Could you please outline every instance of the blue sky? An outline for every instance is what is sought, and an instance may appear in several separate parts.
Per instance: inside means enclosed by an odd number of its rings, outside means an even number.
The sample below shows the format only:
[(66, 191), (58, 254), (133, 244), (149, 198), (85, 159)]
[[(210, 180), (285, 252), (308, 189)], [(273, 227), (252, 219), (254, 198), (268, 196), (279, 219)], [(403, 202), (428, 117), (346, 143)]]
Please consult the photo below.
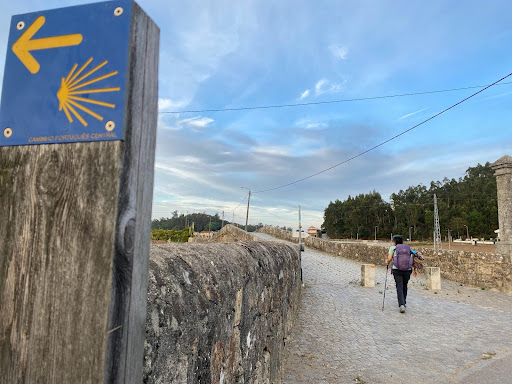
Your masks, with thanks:
[[(186, 1), (140, 0), (139, 4), (161, 28), (159, 108), (163, 112), (314, 102), (444, 89), (489, 84), (512, 72), (510, 1), (431, 1), (427, 2), (341, 1)], [(304, 177), (336, 164), (405, 130), (475, 92), (475, 90), (453, 92), (389, 99), (288, 108), (219, 112), (160, 114), (156, 158), (153, 218), (171, 216), (172, 211), (187, 212), (225, 213), (227, 220), (233, 219), (233, 211), (244, 197), (246, 187), (254, 191), (272, 188)], [(467, 168), (512, 153), (512, 83), (494, 87), (441, 116), (364, 156), (304, 182), (266, 193), (254, 194), (251, 200), (250, 222), (296, 226), (298, 204), (303, 207), (303, 225), (321, 225), (324, 209), (330, 201), (376, 190), (387, 199), (391, 193), (412, 185), (462, 176)], [(0, 52), (6, 52), (10, 15), (84, 3), (70, 0), (18, 0), (0, 4)], [(245, 222), (245, 203), (235, 210), (235, 221)]]

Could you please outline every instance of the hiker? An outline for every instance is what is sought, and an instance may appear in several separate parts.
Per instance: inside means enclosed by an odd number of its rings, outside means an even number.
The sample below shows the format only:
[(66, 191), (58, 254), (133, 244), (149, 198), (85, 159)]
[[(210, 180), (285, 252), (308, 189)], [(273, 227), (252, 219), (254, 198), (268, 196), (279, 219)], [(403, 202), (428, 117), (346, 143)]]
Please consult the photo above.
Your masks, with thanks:
[(396, 285), (397, 294), (399, 309), (401, 313), (405, 313), (406, 309), (407, 288), (408, 282), (412, 273), (417, 277), (417, 267), (413, 265), (414, 258), (410, 248), (408, 245), (403, 244), (403, 237), (399, 235), (395, 235), (392, 239), (392, 244), (389, 249), (388, 256), (385, 263), (389, 264), (393, 260), (391, 272), (394, 277)]

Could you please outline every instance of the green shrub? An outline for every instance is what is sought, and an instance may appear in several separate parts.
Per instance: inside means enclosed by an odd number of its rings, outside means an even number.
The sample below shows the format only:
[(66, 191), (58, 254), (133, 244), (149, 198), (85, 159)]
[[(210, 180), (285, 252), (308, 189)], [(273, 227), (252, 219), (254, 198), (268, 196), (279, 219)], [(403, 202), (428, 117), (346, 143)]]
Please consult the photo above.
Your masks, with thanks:
[(166, 241), (170, 240), (172, 242), (188, 242), (188, 238), (193, 236), (192, 232), (190, 228), (187, 228), (183, 230), (171, 229), (173, 230), (157, 229), (151, 231), (151, 240), (161, 240)]

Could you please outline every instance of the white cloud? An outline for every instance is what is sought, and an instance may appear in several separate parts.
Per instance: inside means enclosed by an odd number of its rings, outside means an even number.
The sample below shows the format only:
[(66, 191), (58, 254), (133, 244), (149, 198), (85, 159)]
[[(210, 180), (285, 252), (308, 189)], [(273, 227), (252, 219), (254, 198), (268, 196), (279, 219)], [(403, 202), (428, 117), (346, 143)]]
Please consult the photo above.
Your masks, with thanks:
[(297, 127), (304, 128), (302, 129), (309, 130), (319, 130), (327, 127), (329, 125), (321, 122), (317, 122), (306, 119), (301, 119), (295, 123)]
[(284, 147), (272, 146), (264, 146), (253, 149), (253, 153), (261, 154), (275, 156), (289, 156), (289, 148)]
[(179, 120), (179, 114), (175, 114), (170, 120), (174, 119), (172, 124), (168, 121), (159, 120), (159, 129), (171, 131), (180, 131), (186, 126), (190, 127), (194, 131), (198, 132), (202, 132), (206, 127), (215, 120), (207, 117), (198, 116), (190, 118), (184, 119)]
[(428, 107), (423, 109), (422, 109), (405, 115), (399, 118), (399, 120), (404, 119), (408, 117), (412, 116), (416, 114), (426, 110), (430, 108)]
[(182, 157), (177, 159), (177, 161), (190, 164), (200, 164), (202, 160), (198, 157), (192, 156), (182, 156)]
[[(225, 184), (213, 177), (209, 177), (202, 167), (197, 167), (197, 165), (204, 165), (204, 168), (207, 168), (205, 161), (201, 159), (194, 160), (192, 157), (177, 157), (172, 159), (169, 164), (164, 160), (158, 160), (155, 164), (155, 170), (158, 171), (163, 172), (174, 177), (179, 181), (187, 181), (191, 182), (197, 186), (197, 184), (202, 184), (209, 188), (213, 188), (219, 191), (232, 192), (232, 188), (227, 187)], [(185, 167), (188, 165), (193, 167)]]
[(183, 124), (198, 128), (204, 128), (214, 121), (215, 120), (207, 117), (205, 117), (198, 116), (192, 118), (180, 120), (178, 124)]
[(348, 49), (346, 46), (336, 45), (338, 44), (333, 44), (329, 46), (329, 49), (334, 58), (342, 60), (346, 60), (347, 59)]
[[(155, 202), (153, 204), (153, 219), (164, 217), (171, 217), (173, 211), (177, 210), (181, 213), (190, 213), (205, 212), (211, 214), (218, 213), (220, 216), (223, 209), (225, 212), (225, 220), (232, 221), (232, 210), (239, 202), (222, 199), (215, 199), (199, 195), (200, 194), (191, 194), (186, 196), (172, 195), (172, 200)], [(238, 217), (235, 215), (239, 222), (242, 222), (242, 216), (245, 220), (245, 216), (239, 214), (245, 212), (237, 210)], [(161, 191), (170, 194), (164, 187)], [(245, 207), (242, 203), (242, 208), (246, 208)]]
[(302, 100), (309, 96), (310, 92), (310, 90), (308, 89), (306, 90), (301, 94), (300, 99)]
[(214, 78), (216, 74), (223, 71), (227, 66), (226, 62), (232, 55), (236, 55), (241, 49), (241, 40), (248, 46), (252, 46), (251, 42), (246, 42), (247, 36), (259, 23), (253, 9), (254, 5), (252, 1), (233, 3), (226, 0), (221, 0), (210, 3), (203, 2), (196, 0), (172, 3), (162, 0), (151, 0), (146, 2), (148, 14), (153, 14), (157, 23), (162, 26), (160, 60), (159, 87), (161, 96), (170, 99), (174, 103), (189, 102), (197, 97), (206, 80)]
[(177, 125), (170, 125), (160, 122), (159, 122), (158, 126), (158, 130), (176, 131), (178, 131), (182, 129), (182, 127)]
[(320, 79), (315, 85), (315, 91), (317, 95), (321, 92), (322, 92), (322, 88), (329, 82), (325, 79)]
[(326, 128), (328, 125), (325, 123), (309, 123), (311, 124), (307, 124), (304, 128), (307, 130), (318, 130), (324, 128)]
[[(218, 213), (221, 217), (224, 210), (225, 220), (230, 222), (234, 219), (236, 223), (243, 226), (245, 224), (246, 204), (239, 204), (242, 197), (240, 195), (240, 200), (230, 199), (218, 199), (206, 197), (198, 194), (191, 194), (186, 196), (177, 196), (170, 200), (159, 201), (153, 203), (153, 219), (164, 217), (171, 217), (173, 212), (176, 210), (181, 214), (197, 212), (205, 212), (211, 214)], [(254, 224), (260, 222), (267, 224), (285, 226), (296, 229), (298, 225), (298, 211), (297, 207), (291, 207), (283, 204), (275, 205), (261, 204), (255, 195), (251, 200), (251, 207), (249, 217), (249, 223)], [(303, 204), (301, 208), (302, 222), (303, 227), (308, 227), (314, 225), (319, 228), (323, 221), (323, 211), (312, 209), (307, 205)], [(235, 211), (232, 210), (236, 207)]]
[[(259, 222), (266, 223), (279, 223), (280, 227), (284, 225), (288, 227), (297, 228), (298, 224), (298, 208), (296, 207), (292, 208), (283, 206), (253, 205), (251, 199), (251, 208), (249, 217), (249, 221), (255, 223)], [(313, 211), (309, 210), (302, 204), (301, 217), (302, 215), (302, 227), (308, 228), (311, 224), (319, 228), (323, 221), (323, 212)], [(244, 220), (245, 218), (243, 215), (244, 211), (242, 206), (242, 211), (236, 213), (239, 214), (238, 218)]]
[(315, 85), (315, 95), (318, 96), (328, 93), (338, 93), (342, 91), (342, 87), (345, 82), (343, 84), (341, 83), (331, 83), (326, 79), (320, 79)]
[(184, 100), (177, 101), (172, 99), (164, 98), (159, 98), (158, 103), (158, 110), (161, 111), (170, 109), (171, 110), (175, 110), (180, 109), (184, 107), (189, 104), (189, 102)]

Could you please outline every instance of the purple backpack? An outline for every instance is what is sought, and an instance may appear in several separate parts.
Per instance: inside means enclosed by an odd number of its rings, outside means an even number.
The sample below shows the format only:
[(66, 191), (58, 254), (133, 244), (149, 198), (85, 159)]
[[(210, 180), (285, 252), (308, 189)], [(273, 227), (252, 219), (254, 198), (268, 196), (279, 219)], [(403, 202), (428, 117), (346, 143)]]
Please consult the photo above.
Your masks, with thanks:
[(403, 244), (397, 244), (395, 250), (395, 256), (393, 259), (393, 263), (399, 270), (403, 271), (407, 271), (411, 269), (413, 264), (413, 257), (411, 254), (411, 250), (409, 245)]

